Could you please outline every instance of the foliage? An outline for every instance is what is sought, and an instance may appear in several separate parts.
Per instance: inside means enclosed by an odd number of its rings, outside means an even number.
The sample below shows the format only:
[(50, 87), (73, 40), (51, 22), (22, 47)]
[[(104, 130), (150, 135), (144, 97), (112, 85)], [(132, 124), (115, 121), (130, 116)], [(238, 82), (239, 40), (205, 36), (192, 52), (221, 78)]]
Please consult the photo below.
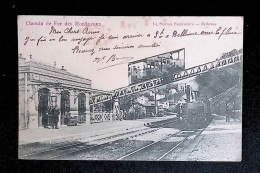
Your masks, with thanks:
[(129, 119), (129, 116), (134, 117), (132, 114), (130, 116), (129, 113), (131, 111), (129, 111), (132, 106), (134, 109), (134, 105), (138, 103), (137, 102), (138, 94), (131, 94), (133, 95), (128, 95), (121, 98), (119, 98), (119, 104), (120, 108), (124, 113), (126, 115), (126, 119)]
[(138, 104), (137, 104), (133, 106), (129, 109), (128, 115), (128, 119), (135, 119), (144, 118), (145, 116), (145, 112), (146, 112), (144, 107)]
[(235, 65), (228, 67), (211, 71), (208, 72), (196, 77), (195, 81), (197, 82), (199, 86), (199, 90), (201, 94), (201, 97), (204, 97), (211, 98), (223, 92), (237, 84), (239, 80), (239, 73), (241, 76), (242, 72), (242, 69), (240, 65), (241, 64), (235, 64)]
[(199, 85), (199, 89), (202, 99), (203, 97), (209, 99), (210, 99), (211, 105), (211, 109), (212, 113), (215, 113), (220, 115), (224, 115), (226, 110), (226, 105), (231, 103), (233, 105), (233, 109), (241, 109), (242, 103), (242, 85), (240, 79), (242, 75), (242, 68), (240, 62), (239, 64), (235, 64), (231, 66), (216, 70), (212, 71), (210, 71), (200, 76), (199, 76), (195, 79), (196, 81)]

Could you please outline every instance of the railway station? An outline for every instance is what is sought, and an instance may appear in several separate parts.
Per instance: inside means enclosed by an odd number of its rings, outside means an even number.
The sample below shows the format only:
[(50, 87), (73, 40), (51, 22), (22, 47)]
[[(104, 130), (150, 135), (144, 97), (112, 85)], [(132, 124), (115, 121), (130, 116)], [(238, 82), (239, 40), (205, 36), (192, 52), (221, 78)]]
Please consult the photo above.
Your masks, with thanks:
[(118, 17), (100, 16), (49, 16), (17, 15), (18, 35), (18, 105), (18, 160), (52, 160), (129, 161), (175, 161), (240, 162), (242, 158), (242, 119), (247, 112), (242, 112), (243, 82), (243, 68), (244, 60), (248, 61), (251, 57), (247, 54), (245, 59), (243, 53), (243, 16), (231, 17), (178, 17), (156, 16), (132, 17), (122, 16)]
[[(232, 156), (232, 151), (241, 149), (241, 107), (242, 85), (241, 74), (242, 50), (234, 50), (211, 62), (186, 69), (185, 64), (185, 49), (181, 49), (128, 63), (128, 73), (129, 85), (112, 91), (99, 90), (91, 88), (91, 80), (78, 76), (67, 71), (64, 67), (56, 68), (56, 62), (52, 65), (35, 60), (30, 56), (29, 62), (20, 55), (19, 62), (19, 159), (70, 159), (87, 160), (92, 159), (107, 160), (170, 160), (183, 161), (200, 159), (216, 161), (241, 159), (239, 152)], [(205, 94), (199, 90), (194, 89), (192, 85), (181, 81), (185, 79), (194, 77), (198, 80), (206, 81), (203, 76), (206, 72), (213, 73), (212, 79), (207, 77), (207, 83), (214, 81), (213, 87), (219, 87), (212, 95), (204, 89)], [(60, 129), (48, 129), (42, 128), (51, 125), (51, 119), (50, 110), (56, 108), (60, 111), (58, 116)], [(212, 143), (219, 144), (220, 139), (224, 145), (219, 145), (217, 154)], [(232, 79), (228, 76), (224, 79), (222, 73), (232, 75)], [(218, 72), (221, 79), (213, 72), (219, 68)], [(230, 150), (228, 155), (233, 157), (221, 157)], [(67, 127), (78, 123), (82, 125), (72, 127)], [(221, 83), (222, 79), (230, 82)], [(206, 157), (202, 153), (207, 153)]]
[(50, 115), (47, 114), (52, 108), (56, 107), (60, 110), (59, 119), (59, 125), (68, 125), (69, 121), (71, 117), (76, 117), (78, 123), (83, 123), (90, 124), (90, 107), (89, 102), (90, 98), (90, 94), (110, 93), (105, 91), (92, 89), (91, 86), (91, 80), (78, 76), (67, 71), (63, 66), (60, 68), (56, 67), (56, 62), (52, 65), (33, 59), (31, 54), (29, 61), (27, 61), (20, 53), (19, 60), (19, 130), (33, 129), (43, 127), (43, 122), (50, 124)]
[[(123, 112), (120, 110), (118, 100), (112, 99), (105, 104), (100, 103), (96, 104), (92, 104), (91, 100), (101, 95), (110, 98), (114, 91), (105, 91), (91, 88), (91, 80), (78, 76), (67, 71), (63, 65), (60, 69), (56, 66), (56, 62), (50, 64), (34, 59), (31, 54), (29, 60), (26, 60), (20, 53), (19, 58), (19, 130), (33, 129), (50, 125), (51, 125), (51, 115), (47, 114), (54, 108), (57, 107), (60, 111), (58, 125), (70, 125), (72, 118), (77, 119), (77, 123), (82, 123), (89, 124), (99, 122), (122, 120), (123, 116)], [(183, 70), (185, 69), (185, 49), (178, 50), (150, 57), (137, 61), (132, 62), (128, 64), (129, 81), (129, 85), (139, 83), (157, 77), (158, 77), (162, 74), (157, 72), (167, 72), (177, 68)], [(146, 108), (154, 110), (152, 114), (157, 114), (157, 103), (149, 106), (149, 103), (142, 106)], [(156, 103), (158, 98), (160, 96), (157, 96)]]
[[(184, 101), (193, 105), (198, 101), (207, 103), (199, 98), (199, 91), (194, 91), (190, 85), (178, 82), (176, 86), (168, 87), (169, 92), (172, 90), (186, 96), (176, 99), (170, 98), (165, 99), (166, 93), (163, 95), (157, 94), (157, 88), (178, 81), (200, 75), (210, 70), (227, 66), (242, 61), (242, 55), (236, 57), (241, 51), (234, 50), (225, 54), (218, 60), (187, 69), (185, 69), (185, 49), (179, 49), (173, 51), (131, 62), (128, 65), (128, 72), (129, 86), (110, 91), (105, 91), (91, 88), (91, 80), (90, 80), (68, 72), (63, 66), (60, 68), (56, 67), (56, 62), (52, 65), (33, 59), (31, 54), (28, 62), (21, 54), (19, 57), (19, 130), (32, 129), (51, 125), (51, 116), (49, 113), (54, 107), (60, 111), (58, 117), (58, 126), (63, 125), (76, 125), (80, 123), (88, 124), (100, 122), (115, 121), (129, 118), (131, 116), (135, 119), (140, 117), (144, 118), (151, 114), (157, 116), (162, 116), (168, 113), (170, 104), (176, 107), (177, 103)], [(127, 100), (127, 96), (143, 92), (146, 91), (144, 95), (139, 95), (137, 101), (134, 101), (135, 106)], [(144, 99), (151, 98), (145, 101), (138, 102), (142, 96)], [(128, 105), (133, 105), (128, 108), (125, 108), (124, 102)], [(135, 111), (139, 107), (142, 111)], [(130, 115), (134, 108), (134, 115)], [(160, 113), (159, 108), (161, 109), (164, 113)], [(180, 90), (178, 86), (181, 86)]]

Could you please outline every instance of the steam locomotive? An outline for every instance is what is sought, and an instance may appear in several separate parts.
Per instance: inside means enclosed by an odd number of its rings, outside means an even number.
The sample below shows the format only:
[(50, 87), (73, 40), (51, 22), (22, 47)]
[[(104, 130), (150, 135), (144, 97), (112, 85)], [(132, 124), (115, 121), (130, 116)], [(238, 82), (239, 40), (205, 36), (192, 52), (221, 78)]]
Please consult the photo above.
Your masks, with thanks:
[(199, 97), (199, 93), (200, 92), (196, 91), (197, 92), (191, 91), (190, 86), (187, 86), (187, 90), (186, 94), (187, 98), (185, 102), (179, 103), (176, 106), (176, 110), (177, 116), (180, 122), (182, 122), (185, 126), (185, 128), (192, 129), (196, 129), (205, 127), (209, 124), (212, 119), (210, 107), (210, 103), (208, 99), (203, 99)]

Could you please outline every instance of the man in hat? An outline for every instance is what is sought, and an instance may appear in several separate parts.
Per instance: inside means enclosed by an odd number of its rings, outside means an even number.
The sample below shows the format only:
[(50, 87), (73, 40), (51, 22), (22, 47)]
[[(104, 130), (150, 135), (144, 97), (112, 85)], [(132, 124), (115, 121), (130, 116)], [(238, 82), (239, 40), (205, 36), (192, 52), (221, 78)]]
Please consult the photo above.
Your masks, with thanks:
[(51, 113), (52, 117), (52, 128), (55, 129), (53, 128), (58, 129), (59, 116), (60, 112), (57, 106), (56, 106), (52, 109)]

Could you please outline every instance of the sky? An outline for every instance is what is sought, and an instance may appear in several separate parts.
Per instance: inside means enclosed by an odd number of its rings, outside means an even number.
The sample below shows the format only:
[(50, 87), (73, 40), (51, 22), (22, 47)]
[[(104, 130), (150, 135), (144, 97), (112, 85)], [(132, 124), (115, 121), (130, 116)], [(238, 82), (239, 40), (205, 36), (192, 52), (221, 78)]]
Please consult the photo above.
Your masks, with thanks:
[[(114, 66), (100, 70), (98, 69), (121, 62), (122, 59), (106, 62), (114, 54), (117, 58), (132, 57), (131, 61), (134, 61), (163, 53), (185, 48), (185, 64), (186, 68), (212, 61), (219, 57), (221, 53), (228, 52), (234, 49), (239, 49), (243, 48), (243, 17), (145, 17), (108, 17), (86, 16), (18, 16), (18, 52), (29, 61), (30, 53), (32, 58), (52, 65), (56, 62), (58, 68), (64, 66), (67, 71), (88, 79), (92, 80), (92, 88), (107, 90), (111, 90), (128, 85), (128, 67), (127, 63)], [(185, 28), (190, 33), (201, 33), (201, 31), (214, 32), (210, 35), (195, 35), (179, 37), (172, 37), (173, 32), (177, 31), (179, 35)], [(216, 35), (216, 30), (221, 27), (220, 32), (231, 27), (231, 32), (235, 31), (239, 34), (233, 34), (223, 35), (219, 38), (220, 33)], [(82, 53), (73, 53), (73, 49), (77, 46), (83, 50), (90, 50), (94, 48), (95, 52), (92, 56), (90, 52)], [(88, 41), (85, 45), (72, 41), (73, 38), (94, 38)], [(116, 50), (112, 48), (116, 46), (134, 46), (134, 48)], [(140, 44), (145, 45), (152, 45), (154, 43), (161, 46), (142, 48), (137, 48)], [(141, 35), (144, 37), (136, 37), (123, 40), (123, 36), (130, 35)], [(72, 27), (71, 32), (79, 30), (78, 33), (64, 33), (64, 29)], [(74, 26), (78, 23), (97, 25), (95, 26)], [(50, 33), (51, 27), (55, 27), (56, 31), (61, 31), (61, 33)], [(44, 38), (48, 41), (40, 42), (37, 47), (37, 41), (40, 37)], [(97, 40), (104, 34), (104, 38), (97, 44)], [(105, 58), (98, 63), (94, 61), (105, 56)], [(68, 41), (58, 41), (61, 36)], [(111, 35), (119, 39), (107, 39)], [(35, 40), (25, 42), (28, 37)], [(65, 23), (71, 23), (71, 26), (65, 26)], [(158, 30), (158, 33), (156, 38), (153, 37)], [(55, 41), (49, 41), (49, 39), (55, 39)], [(162, 33), (161, 38), (157, 36)], [(88, 32), (83, 33), (87, 28)], [(167, 34), (169, 37), (165, 38)]]

